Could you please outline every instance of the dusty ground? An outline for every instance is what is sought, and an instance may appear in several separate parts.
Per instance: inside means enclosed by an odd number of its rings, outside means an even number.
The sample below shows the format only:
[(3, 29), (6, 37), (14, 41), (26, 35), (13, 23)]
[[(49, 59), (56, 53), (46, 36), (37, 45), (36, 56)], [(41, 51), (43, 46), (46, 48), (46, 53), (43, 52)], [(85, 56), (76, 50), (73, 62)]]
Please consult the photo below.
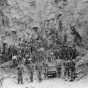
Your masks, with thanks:
[(88, 88), (88, 82), (87, 84), (88, 78), (80, 80), (81, 81), (77, 81), (70, 83), (72, 82), (67, 82), (60, 79), (53, 79), (45, 80), (40, 83), (35, 81), (32, 83), (28, 82), (30, 83), (25, 83), (22, 85), (18, 85), (16, 80), (15, 80), (11, 78), (8, 78), (4, 80), (2, 85), (3, 87), (1, 88)]

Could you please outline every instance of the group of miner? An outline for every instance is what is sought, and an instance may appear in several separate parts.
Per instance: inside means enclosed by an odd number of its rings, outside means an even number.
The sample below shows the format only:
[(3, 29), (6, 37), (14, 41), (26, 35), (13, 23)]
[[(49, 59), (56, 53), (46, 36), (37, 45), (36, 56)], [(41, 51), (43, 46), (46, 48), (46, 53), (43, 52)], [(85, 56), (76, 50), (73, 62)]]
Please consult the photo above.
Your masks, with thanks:
[[(15, 46), (13, 47), (6, 48), (7, 46), (7, 44), (3, 44), (3, 49), (1, 51), (1, 57), (3, 58), (2, 61), (6, 62), (8, 59), (5, 58), (12, 58), (9, 60), (12, 60), (12, 67), (17, 68), (17, 74), (18, 80), (18, 84), (23, 84), (24, 82), (23, 77), (24, 79), (24, 71), (26, 67), (28, 71), (28, 75), (31, 83), (32, 82), (34, 81), (35, 72), (39, 81), (40, 82), (45, 79), (48, 79), (48, 63), (50, 63), (50, 61), (47, 60), (47, 55), (43, 57), (43, 55), (40, 55), (42, 53), (39, 53), (39, 55), (38, 57), (37, 52), (35, 48), (36, 47), (31, 47), (34, 45), (32, 44), (26, 42), (28, 41), (24, 41), (23, 47), (21, 44), (19, 44), (20, 48)], [(66, 45), (65, 44), (67, 40), (65, 40), (63, 44), (60, 44), (62, 45), (58, 47), (60, 47), (57, 52), (52, 50), (53, 54), (55, 58), (54, 59), (56, 62), (55, 66), (56, 70), (56, 74), (57, 76), (55, 77), (61, 78), (63, 73), (63, 78), (65, 78), (65, 80), (73, 81), (77, 78), (76, 67), (76, 58), (79, 54), (76, 49), (76, 45), (74, 43), (72, 46)], [(71, 26), (72, 34), (75, 35), (74, 42), (79, 42), (78, 40), (82, 41), (81, 40), (81, 38), (75, 30), (74, 32), (75, 28)], [(57, 63), (57, 59), (61, 61), (61, 63)], [(51, 63), (53, 63), (52, 59), (51, 59)], [(79, 43), (76, 44), (80, 45)], [(32, 43), (34, 41), (30, 42)], [(27, 44), (28, 46), (25, 45)], [(34, 29), (36, 29), (35, 27)], [(49, 57), (51, 58), (53, 57)]]
[[(34, 62), (32, 58), (27, 56), (27, 54), (25, 58), (19, 55), (17, 56), (18, 55), (14, 55), (12, 56), (13, 66), (17, 66), (18, 83), (19, 85), (19, 83), (23, 84), (23, 76), (24, 78), (23, 73), (25, 68), (23, 67), (25, 66), (27, 68), (30, 81), (31, 82), (33, 82), (35, 74), (35, 72), (39, 81), (40, 82), (45, 79), (48, 79), (48, 74), (47, 76), (48, 70), (48, 60), (39, 61), (38, 59), (38, 62), (36, 58)], [(61, 78), (63, 72), (64, 75), (63, 76), (65, 80), (73, 81), (75, 80), (77, 76), (76, 69), (76, 60), (75, 60), (78, 54), (78, 53), (75, 48), (76, 47), (72, 47), (62, 46), (60, 51), (59, 52), (58, 57), (58, 61), (61, 57), (61, 63), (58, 63), (55, 65), (56, 71), (57, 76), (55, 77)], [(40, 57), (41, 59), (43, 58), (41, 57)], [(63, 71), (61, 70), (64, 69)]]

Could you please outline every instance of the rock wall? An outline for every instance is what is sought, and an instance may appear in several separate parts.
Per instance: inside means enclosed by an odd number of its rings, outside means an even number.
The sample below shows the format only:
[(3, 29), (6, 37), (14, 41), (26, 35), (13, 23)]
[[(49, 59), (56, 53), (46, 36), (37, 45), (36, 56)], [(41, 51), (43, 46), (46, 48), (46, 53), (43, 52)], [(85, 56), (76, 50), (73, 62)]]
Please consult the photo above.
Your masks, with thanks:
[[(61, 13), (61, 16), (57, 19), (62, 21), (64, 25), (64, 30), (67, 30), (64, 32), (67, 32), (70, 37), (70, 32), (69, 24), (75, 24), (77, 28), (77, 30), (82, 37), (85, 42), (87, 42), (88, 38), (86, 35), (88, 34), (87, 29), (88, 19), (87, 21), (88, 15), (87, 17), (88, 11), (87, 12), (88, 8), (87, 10), (88, 5), (88, 1), (86, 0), (1, 0), (0, 3), (0, 34), (1, 40), (5, 40), (6, 42), (12, 40), (12, 41), (14, 40), (13, 31), (15, 31), (18, 33), (14, 36), (17, 37), (21, 37), (26, 36), (26, 32), (30, 32), (32, 26), (37, 25), (37, 26), (41, 26), (41, 24), (43, 24), (45, 20), (56, 19)], [(58, 22), (56, 20), (55, 26), (58, 26)], [(41, 28), (42, 30), (44, 29), (42, 28)], [(32, 30), (31, 32), (33, 32)], [(11, 40), (8, 40), (9, 39)]]

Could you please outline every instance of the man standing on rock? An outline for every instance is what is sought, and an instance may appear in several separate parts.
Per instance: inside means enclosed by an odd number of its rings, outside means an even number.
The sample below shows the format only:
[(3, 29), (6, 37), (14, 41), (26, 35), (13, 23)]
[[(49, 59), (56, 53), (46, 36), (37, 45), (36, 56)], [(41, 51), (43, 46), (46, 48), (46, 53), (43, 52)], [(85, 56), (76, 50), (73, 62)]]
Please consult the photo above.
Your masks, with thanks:
[(74, 81), (76, 77), (76, 72), (75, 63), (72, 59), (70, 62), (70, 81)]
[(28, 73), (30, 81), (31, 82), (33, 82), (34, 70), (34, 65), (30, 59), (30, 63), (28, 64), (26, 64), (27, 70), (28, 68)]
[(30, 68), (30, 81), (33, 82), (34, 71), (34, 67), (33, 63), (31, 63)]
[(39, 82), (42, 81), (42, 66), (38, 63), (36, 66), (37, 75)]
[(18, 69), (17, 67), (18, 73), (17, 72), (18, 76), (18, 84), (21, 84), (19, 83), (23, 84), (23, 69), (22, 65), (18, 65)]

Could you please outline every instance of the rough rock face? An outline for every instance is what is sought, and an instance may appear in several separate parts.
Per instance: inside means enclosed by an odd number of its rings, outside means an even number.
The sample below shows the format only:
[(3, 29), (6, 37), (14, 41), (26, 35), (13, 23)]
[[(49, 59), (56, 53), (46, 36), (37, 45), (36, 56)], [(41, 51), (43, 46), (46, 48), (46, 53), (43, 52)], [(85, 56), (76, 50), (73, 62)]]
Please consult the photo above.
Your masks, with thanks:
[[(41, 26), (41, 24), (43, 24), (45, 20), (55, 19), (60, 15), (58, 14), (62, 14), (59, 19), (63, 21), (64, 27), (65, 33), (66, 31), (70, 37), (70, 32), (68, 32), (70, 30), (69, 25), (70, 24), (74, 25), (75, 24), (77, 28), (77, 30), (84, 40), (86, 41), (88, 38), (86, 35), (88, 34), (87, 30), (88, 20), (87, 21), (88, 15), (87, 16), (88, 12), (87, 10), (88, 5), (88, 1), (86, 0), (0, 0), (0, 32), (1, 40), (5, 40), (6, 41), (9, 39), (13, 41), (14, 36), (12, 36), (13, 34), (12, 30), (17, 32), (15, 36), (16, 37), (20, 36), (21, 37), (26, 36), (26, 32), (30, 31), (32, 26), (37, 25), (37, 26)], [(56, 22), (54, 26), (56, 26), (57, 28), (58, 24), (56, 20), (55, 22)], [(41, 29), (43, 30), (42, 26)]]

